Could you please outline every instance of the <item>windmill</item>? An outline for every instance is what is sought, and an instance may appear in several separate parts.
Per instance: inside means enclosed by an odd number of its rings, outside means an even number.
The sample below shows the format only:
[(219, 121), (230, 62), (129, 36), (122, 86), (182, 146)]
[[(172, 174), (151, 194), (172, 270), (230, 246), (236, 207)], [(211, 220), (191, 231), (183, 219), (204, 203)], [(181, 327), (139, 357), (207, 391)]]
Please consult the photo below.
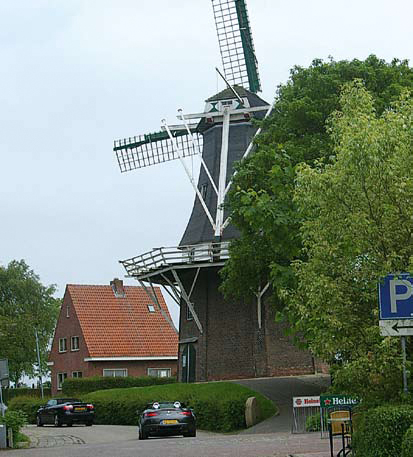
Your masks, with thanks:
[[(163, 285), (173, 300), (181, 307), (179, 339), (179, 377), (183, 381), (218, 379), (264, 375), (268, 373), (267, 339), (262, 317), (261, 299), (269, 285), (257, 293), (257, 304), (227, 302), (219, 291), (220, 280), (219, 271), (228, 258), (228, 243), (239, 235), (224, 210), (225, 199), (232, 182), (234, 162), (244, 159), (253, 149), (253, 138), (260, 132), (252, 122), (253, 118), (261, 119), (270, 113), (271, 107), (256, 94), (261, 88), (250, 25), (245, 0), (211, 0), (224, 73), (216, 69), (227, 85), (226, 89), (208, 98), (203, 112), (191, 114), (178, 110), (178, 124), (169, 124), (163, 119), (160, 131), (114, 141), (114, 148), (121, 173), (174, 160), (180, 161), (196, 195), (192, 213), (185, 231), (178, 246), (157, 248), (149, 252), (121, 261), (129, 277), (136, 278), (162, 313), (154, 291), (154, 284)], [(198, 183), (187, 163), (187, 158), (197, 156), (201, 162)]]

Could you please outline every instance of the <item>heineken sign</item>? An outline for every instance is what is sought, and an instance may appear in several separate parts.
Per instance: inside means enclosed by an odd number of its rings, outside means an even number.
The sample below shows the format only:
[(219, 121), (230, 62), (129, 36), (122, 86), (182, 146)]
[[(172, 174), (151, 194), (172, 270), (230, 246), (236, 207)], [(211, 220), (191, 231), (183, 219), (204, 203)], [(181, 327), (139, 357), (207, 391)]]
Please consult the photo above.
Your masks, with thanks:
[(320, 398), (320, 407), (323, 408), (334, 407), (338, 407), (343, 406), (352, 407), (356, 405), (360, 402), (358, 398), (353, 396), (345, 395), (321, 395)]

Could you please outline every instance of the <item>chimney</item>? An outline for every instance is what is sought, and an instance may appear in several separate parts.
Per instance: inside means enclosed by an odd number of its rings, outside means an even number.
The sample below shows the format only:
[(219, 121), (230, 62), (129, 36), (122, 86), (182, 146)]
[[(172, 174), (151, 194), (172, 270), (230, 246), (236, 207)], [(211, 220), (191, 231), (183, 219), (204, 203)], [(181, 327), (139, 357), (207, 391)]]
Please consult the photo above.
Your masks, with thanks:
[(114, 278), (113, 281), (110, 282), (110, 284), (113, 290), (114, 294), (116, 298), (121, 298), (125, 297), (125, 293), (123, 284), (123, 280), (117, 279), (119, 278)]

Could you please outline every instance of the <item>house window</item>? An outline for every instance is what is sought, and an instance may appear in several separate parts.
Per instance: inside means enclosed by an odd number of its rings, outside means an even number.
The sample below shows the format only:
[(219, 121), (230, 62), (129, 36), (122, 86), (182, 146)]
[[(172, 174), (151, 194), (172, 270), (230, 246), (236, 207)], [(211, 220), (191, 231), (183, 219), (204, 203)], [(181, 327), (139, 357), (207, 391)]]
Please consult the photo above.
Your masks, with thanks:
[(61, 390), (62, 388), (63, 381), (67, 378), (67, 373), (65, 372), (63, 373), (58, 373), (57, 376), (57, 390)]
[(146, 305), (148, 306), (148, 309), (150, 313), (154, 313), (155, 312), (155, 308), (154, 305), (150, 304)]
[(77, 336), (72, 336), (71, 339), (71, 351), (78, 351), (79, 349), (79, 337)]
[(103, 376), (112, 377), (126, 377), (127, 375), (127, 369), (103, 369)]
[(188, 305), (186, 307), (186, 319), (189, 320), (193, 320), (193, 316)]
[(59, 338), (59, 352), (66, 352), (67, 350), (67, 338)]
[(148, 376), (159, 377), (170, 377), (171, 375), (171, 369), (169, 368), (148, 368)]
[(72, 374), (72, 378), (82, 378), (82, 372), (80, 371), (73, 371)]
[(69, 318), (70, 317), (69, 314), (69, 305), (66, 305), (66, 317)]

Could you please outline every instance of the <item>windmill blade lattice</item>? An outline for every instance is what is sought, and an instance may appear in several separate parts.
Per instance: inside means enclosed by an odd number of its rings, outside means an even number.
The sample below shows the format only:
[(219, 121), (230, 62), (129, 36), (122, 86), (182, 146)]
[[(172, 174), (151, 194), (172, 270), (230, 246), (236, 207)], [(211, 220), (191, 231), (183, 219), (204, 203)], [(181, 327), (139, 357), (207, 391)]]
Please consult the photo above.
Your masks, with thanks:
[(213, 10), (225, 77), (233, 85), (240, 85), (245, 88), (249, 87), (250, 91), (255, 93), (261, 91), (261, 86), (257, 66), (257, 62), (254, 49), (248, 15), (245, 0), (212, 0)]
[(176, 145), (178, 152), (169, 137), (167, 132), (163, 131), (150, 134), (135, 136), (120, 140), (115, 140), (113, 150), (115, 151), (121, 172), (125, 172), (169, 161), (179, 159), (179, 153), (181, 157), (187, 157), (198, 154), (202, 149), (202, 136), (194, 132), (192, 135), (193, 143), (186, 131), (177, 130), (172, 133), (175, 139)]

